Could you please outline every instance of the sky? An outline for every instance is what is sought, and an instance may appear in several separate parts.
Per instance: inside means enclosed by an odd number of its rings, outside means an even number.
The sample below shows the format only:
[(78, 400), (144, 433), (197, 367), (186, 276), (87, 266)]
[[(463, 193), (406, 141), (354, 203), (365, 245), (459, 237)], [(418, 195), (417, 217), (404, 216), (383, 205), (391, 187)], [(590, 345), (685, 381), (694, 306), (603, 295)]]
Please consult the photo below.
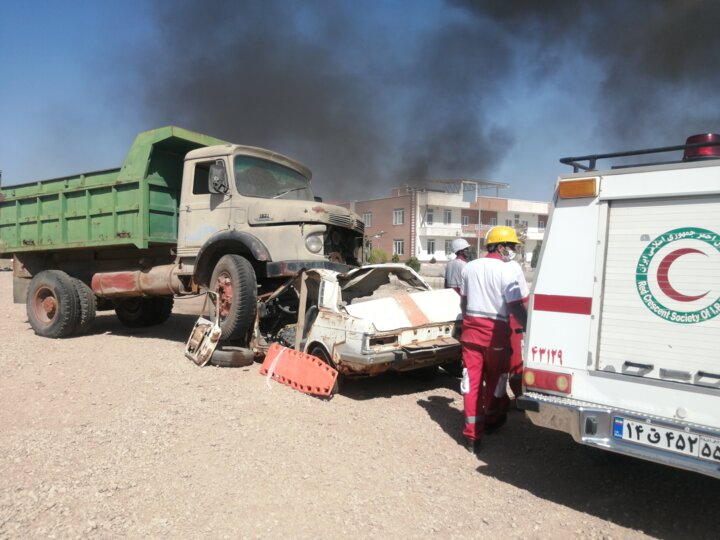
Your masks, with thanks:
[(172, 124), (237, 143), (269, 148), (300, 161), (312, 169), (314, 192), (327, 200), (358, 200), (388, 196), (393, 186), (433, 186), (432, 180), (463, 179), (486, 180), (511, 184), (500, 196), (543, 201), (551, 199), (556, 177), (571, 170), (557, 161), (562, 157), (681, 144), (689, 134), (720, 132), (719, 2), (711, 0), (339, 0), (64, 0), (4, 0), (0, 5), (0, 165), (3, 186), (120, 166), (137, 132)]

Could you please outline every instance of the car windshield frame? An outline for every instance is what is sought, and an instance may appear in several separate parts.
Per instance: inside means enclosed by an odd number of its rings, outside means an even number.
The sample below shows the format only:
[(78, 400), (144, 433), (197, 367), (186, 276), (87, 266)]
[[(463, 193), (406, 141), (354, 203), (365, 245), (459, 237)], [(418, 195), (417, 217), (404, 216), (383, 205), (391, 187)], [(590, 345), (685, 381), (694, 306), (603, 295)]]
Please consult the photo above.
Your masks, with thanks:
[(255, 198), (276, 199), (287, 199), (307, 201), (313, 201), (314, 197), (311, 188), (309, 179), (294, 169), (278, 163), (253, 156), (241, 155), (235, 155), (233, 162), (234, 176), (236, 189), (241, 195)]

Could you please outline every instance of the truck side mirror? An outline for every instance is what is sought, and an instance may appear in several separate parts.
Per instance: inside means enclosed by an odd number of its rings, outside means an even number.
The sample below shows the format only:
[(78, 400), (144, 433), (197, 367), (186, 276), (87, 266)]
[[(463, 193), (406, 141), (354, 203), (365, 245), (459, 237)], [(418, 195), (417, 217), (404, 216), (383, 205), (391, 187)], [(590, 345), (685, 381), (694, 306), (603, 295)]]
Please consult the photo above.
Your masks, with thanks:
[(229, 187), (224, 162), (221, 160), (217, 160), (210, 168), (208, 180), (208, 188), (210, 193), (217, 194), (224, 194), (228, 192)]

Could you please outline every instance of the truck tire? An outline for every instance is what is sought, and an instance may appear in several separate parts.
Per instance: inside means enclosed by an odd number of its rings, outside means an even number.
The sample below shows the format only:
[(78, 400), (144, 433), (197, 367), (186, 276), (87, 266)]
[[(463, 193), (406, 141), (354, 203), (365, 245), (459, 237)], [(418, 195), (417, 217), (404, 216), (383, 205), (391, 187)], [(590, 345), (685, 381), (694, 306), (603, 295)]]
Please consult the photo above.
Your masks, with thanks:
[(150, 314), (149, 317), (149, 325), (158, 325), (164, 323), (171, 315), (174, 304), (174, 298), (162, 296), (163, 297), (156, 297), (148, 298)]
[(80, 309), (78, 297), (72, 279), (64, 272), (57, 270), (46, 270), (40, 272), (33, 277), (29, 286), (26, 305), (28, 319), (35, 333), (43, 337), (58, 338), (69, 336), (75, 329)]
[(122, 324), (130, 328), (141, 328), (160, 324), (166, 321), (170, 315), (172, 310), (174, 301), (172, 297), (131, 297), (116, 302), (115, 307), (115, 311), (118, 318)]
[(216, 349), (211, 356), (209, 363), (218, 367), (226, 367), (230, 368), (235, 367), (244, 367), (252, 365), (255, 359), (254, 353), (251, 349), (239, 347), (224, 346)]
[[(249, 261), (238, 255), (230, 254), (221, 257), (214, 269), (210, 284), (210, 289), (219, 295), (219, 325), (222, 331), (221, 336), (222, 341), (239, 339), (245, 340), (254, 323), (257, 298), (257, 290), (255, 273)], [(211, 308), (211, 316), (215, 316), (216, 307), (214, 303)]]
[(78, 301), (79, 309), (76, 315), (76, 326), (74, 332), (75, 335), (83, 335), (90, 329), (95, 320), (97, 307), (97, 302), (95, 294), (89, 286), (82, 281), (76, 278), (71, 278), (75, 291), (78, 297)]
[(138, 328), (148, 326), (149, 310), (149, 306), (146, 298), (140, 297), (132, 297), (117, 301), (115, 304), (115, 311), (118, 318), (123, 325), (132, 328)]

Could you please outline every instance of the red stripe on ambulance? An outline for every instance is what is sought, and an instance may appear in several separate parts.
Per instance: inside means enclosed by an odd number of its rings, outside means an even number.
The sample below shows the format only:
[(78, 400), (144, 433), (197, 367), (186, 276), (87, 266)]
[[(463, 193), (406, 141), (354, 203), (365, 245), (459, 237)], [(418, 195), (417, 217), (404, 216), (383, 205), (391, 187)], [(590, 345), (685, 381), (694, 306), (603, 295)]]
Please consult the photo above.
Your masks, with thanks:
[(533, 308), (538, 311), (542, 311), (574, 314), (587, 315), (591, 315), (592, 298), (588, 297), (584, 297), (555, 295), (535, 294)]

